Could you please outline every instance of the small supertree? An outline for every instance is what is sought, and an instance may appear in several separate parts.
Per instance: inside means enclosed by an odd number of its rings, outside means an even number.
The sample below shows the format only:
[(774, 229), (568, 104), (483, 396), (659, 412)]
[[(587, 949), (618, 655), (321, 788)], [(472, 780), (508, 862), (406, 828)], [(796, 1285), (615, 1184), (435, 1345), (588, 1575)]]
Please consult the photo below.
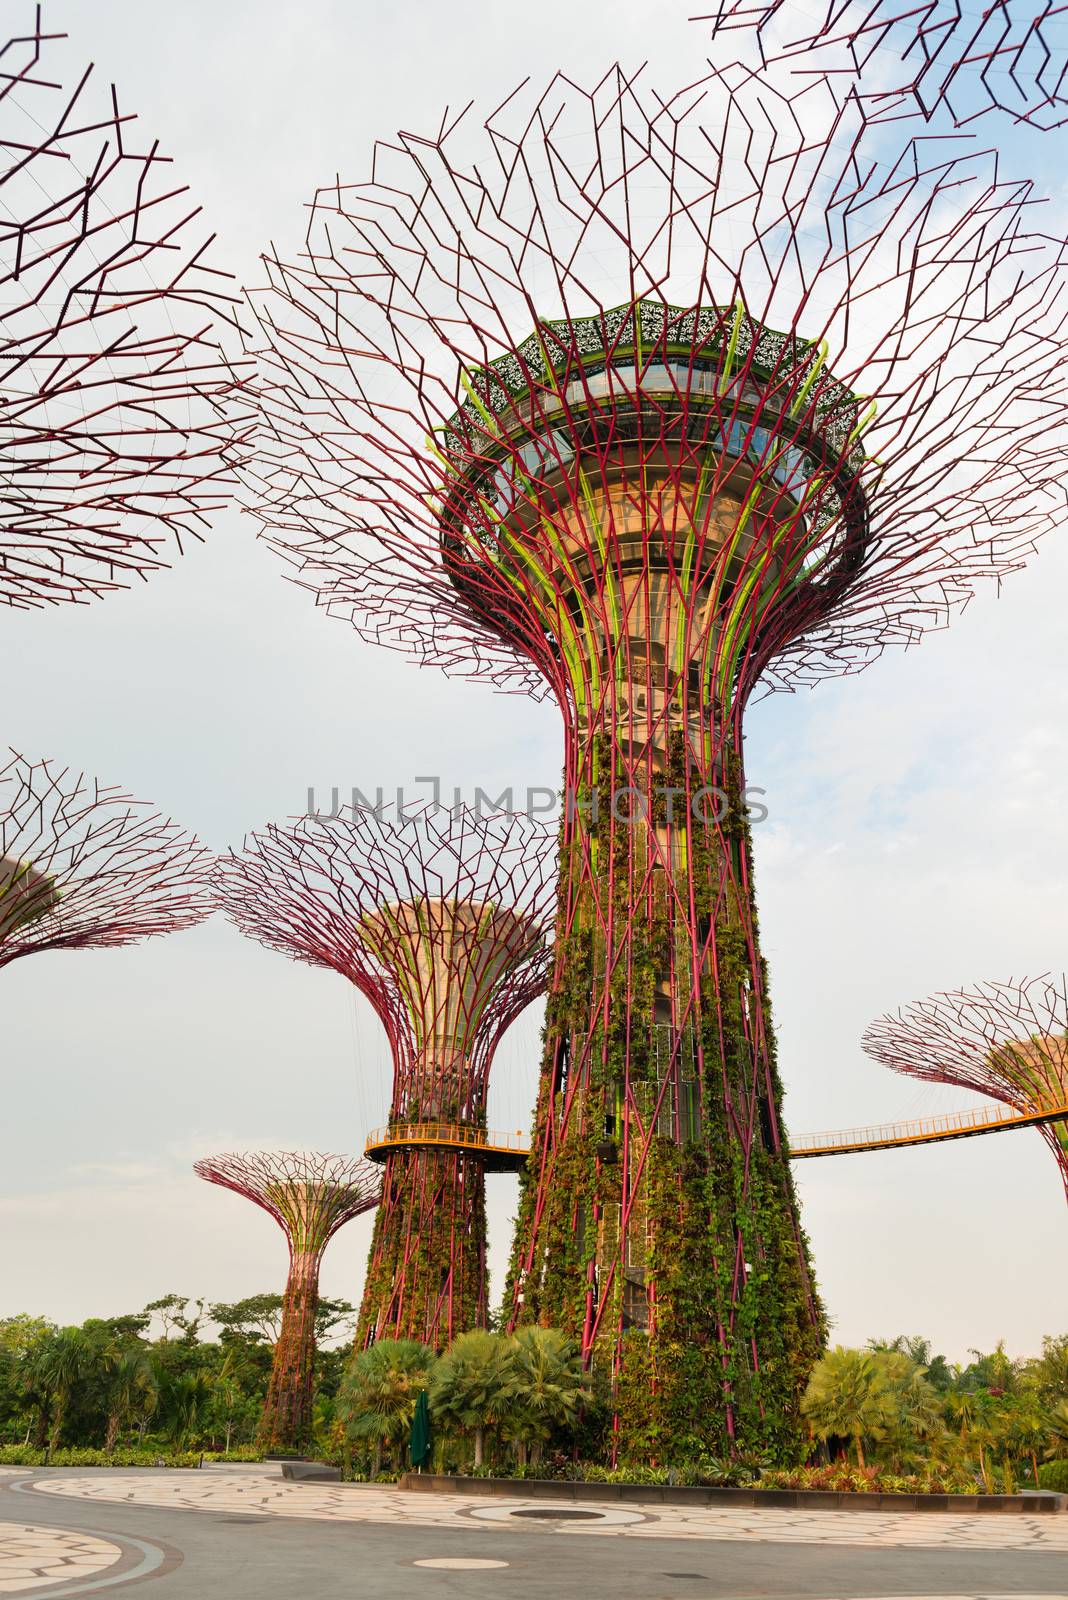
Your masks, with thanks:
[(827, 0), (817, 9), (789, 0), (721, 0), (716, 9), (694, 20), (711, 22), (716, 39), (731, 31), (753, 29), (764, 64), (792, 64), (799, 74), (853, 71), (862, 75), (861, 88), (883, 119), (916, 113), (929, 121), (945, 113), (959, 127), (996, 110), (1039, 130), (1061, 128), (1068, 119), (1068, 8), (1051, 0), (995, 0), (976, 8), (963, 8), (957, 0), (863, 0)]
[(267, 260), (269, 286), (253, 297), (263, 332), (264, 415), (250, 494), (267, 534), (329, 610), (431, 664), (556, 698), (565, 726), (560, 905), (539, 1100), (512, 1261), (512, 1318), (559, 1326), (614, 1381), (620, 1446), (646, 1458), (794, 1447), (798, 1405), (824, 1332), (790, 1172), (756, 903), (743, 771), (743, 716), (754, 693), (860, 668), (889, 642), (911, 642), (965, 601), (980, 578), (1012, 570), (1063, 512), (1064, 298), (1057, 246), (1027, 236), (1030, 185), (1008, 181), (972, 138), (938, 139), (872, 122), (865, 100), (824, 76), (779, 88), (734, 66), (670, 96), (615, 68), (586, 90), (564, 76), (506, 99), (478, 131), (464, 121), (377, 147), (371, 181), (319, 191), (300, 258)]
[(485, 1240), (486, 1098), (493, 1055), (504, 1031), (544, 989), (548, 972), (546, 934), (552, 911), (553, 837), (537, 822), (522, 815), (481, 817), (465, 808), (424, 807), (395, 820), (359, 807), (350, 818), (310, 818), (254, 836), (243, 854), (223, 858), (217, 873), (218, 896), (241, 930), (293, 958), (336, 970), (367, 996), (386, 1032), (393, 1060), (393, 1089), (383, 1185), (357, 1333), (357, 1347), (385, 1335), (444, 1345), (458, 1332), (487, 1325)]
[(289, 1251), (289, 1265), (279, 1335), (274, 1350), (268, 1391), (257, 1434), (258, 1446), (272, 1452), (302, 1451), (313, 1441), (313, 1382), (320, 1267), (327, 1244), (344, 1224), (379, 1204), (381, 1189), (381, 1173), (371, 1163), (342, 1156), (303, 1152), (229, 1153), (198, 1161), (193, 1168), (199, 1177), (245, 1196), (270, 1214), (285, 1234)]
[(3, 331), (0, 337), (0, 474), (4, 483), (0, 547), (0, 605), (30, 607), (97, 596), (167, 564), (164, 541), (199, 538), (211, 512), (227, 502), (232, 463), (240, 456), (248, 411), (240, 395), (240, 381), (219, 346), (221, 323), (233, 315), (226, 274), (208, 264), (209, 237), (193, 236), (199, 212), (154, 141), (140, 139), (114, 92), (85, 70), (75, 83), (57, 83), (50, 58), (61, 35), (44, 33), (39, 6), (32, 30), (0, 46), (0, 293), (3, 299)]
[[(982, 983), (973, 989), (939, 993), (877, 1019), (863, 1036), (863, 1048), (875, 1061), (913, 1078), (971, 1089), (1007, 1104), (1025, 1116), (1036, 1116), (1068, 1106), (1068, 977), (1046, 974), (1033, 980)], [(1038, 1127), (1054, 1155), (1068, 1196), (1068, 1119), (1041, 1122)]]
[(215, 906), (208, 881), (214, 858), (202, 844), (148, 806), (119, 790), (45, 760), (33, 764), (12, 751), (10, 760), (0, 770), (0, 967), (38, 950), (118, 946), (186, 928), (208, 916)]

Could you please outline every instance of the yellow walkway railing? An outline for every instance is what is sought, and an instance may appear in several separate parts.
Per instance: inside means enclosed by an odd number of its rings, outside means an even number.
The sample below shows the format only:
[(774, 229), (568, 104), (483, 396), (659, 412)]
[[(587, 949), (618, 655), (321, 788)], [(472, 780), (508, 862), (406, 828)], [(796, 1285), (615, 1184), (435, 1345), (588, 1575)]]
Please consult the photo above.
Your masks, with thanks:
[(1045, 1104), (1025, 1113), (1006, 1106), (986, 1105), (937, 1117), (804, 1135), (790, 1140), (791, 1158), (800, 1159), (937, 1142), (1030, 1126), (1068, 1118), (1068, 1104)]
[(393, 1149), (437, 1149), (481, 1154), (489, 1167), (518, 1170), (525, 1163), (529, 1150), (529, 1143), (520, 1131), (511, 1134), (458, 1124), (435, 1122), (393, 1124), (373, 1130), (366, 1140), (365, 1154), (371, 1159), (381, 1161)]
[[(930, 1118), (802, 1135), (790, 1140), (791, 1159), (804, 1159), (946, 1141), (1068, 1119), (1068, 1104), (1044, 1104), (1027, 1113), (992, 1104)], [(400, 1124), (376, 1129), (367, 1137), (365, 1154), (372, 1159), (382, 1161), (391, 1150), (423, 1148), (478, 1153), (485, 1157), (487, 1166), (501, 1170), (520, 1170), (529, 1153), (529, 1145), (522, 1132), (506, 1133), (450, 1123), (430, 1122)]]

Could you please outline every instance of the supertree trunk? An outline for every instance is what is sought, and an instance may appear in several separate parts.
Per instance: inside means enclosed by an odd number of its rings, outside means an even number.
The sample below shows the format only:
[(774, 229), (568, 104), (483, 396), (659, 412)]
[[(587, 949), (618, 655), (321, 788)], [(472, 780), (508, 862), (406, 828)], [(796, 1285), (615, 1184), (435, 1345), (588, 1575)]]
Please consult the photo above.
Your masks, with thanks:
[[(509, 1287), (514, 1318), (558, 1325), (580, 1342), (584, 1357), (614, 1377), (619, 1441), (628, 1453), (664, 1460), (679, 1452), (757, 1450), (791, 1442), (798, 1401), (822, 1341), (823, 1328), (781, 1128), (781, 1094), (756, 913), (740, 741), (731, 707), (697, 708), (675, 729), (651, 671), (645, 684), (622, 683), (617, 671), (613, 710), (594, 734), (581, 729), (571, 744), (568, 790), (576, 798), (563, 825), (560, 913), (542, 1080), (530, 1164), (525, 1175)], [(702, 740), (692, 728), (730, 730)]]
[(393, 1151), (386, 1159), (383, 1183), (383, 1198), (377, 1213), (362, 1306), (356, 1334), (357, 1349), (379, 1338), (412, 1338), (444, 1348), (458, 1332), (488, 1326), (488, 1299), (484, 1168), (478, 1158), (446, 1151)]
[(313, 1431), (313, 1371), (316, 1348), (315, 1321), (319, 1298), (318, 1283), (320, 1260), (315, 1252), (306, 1251), (293, 1253), (284, 1296), (281, 1325), (273, 1360), (267, 1395), (256, 1438), (257, 1445), (266, 1452), (304, 1451), (311, 1443)]

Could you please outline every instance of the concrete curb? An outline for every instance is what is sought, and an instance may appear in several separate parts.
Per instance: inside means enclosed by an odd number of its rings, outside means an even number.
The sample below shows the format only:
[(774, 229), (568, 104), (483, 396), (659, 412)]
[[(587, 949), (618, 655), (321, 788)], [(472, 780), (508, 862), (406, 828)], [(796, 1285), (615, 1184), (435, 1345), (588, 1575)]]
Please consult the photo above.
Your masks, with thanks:
[(533, 1479), (496, 1479), (406, 1472), (396, 1487), (413, 1492), (584, 1502), (636, 1503), (684, 1506), (731, 1506), (748, 1509), (762, 1508), (892, 1512), (909, 1511), (1020, 1514), (1068, 1513), (1068, 1495), (1038, 1492), (1017, 1495), (914, 1494), (859, 1493), (805, 1490), (589, 1483)]

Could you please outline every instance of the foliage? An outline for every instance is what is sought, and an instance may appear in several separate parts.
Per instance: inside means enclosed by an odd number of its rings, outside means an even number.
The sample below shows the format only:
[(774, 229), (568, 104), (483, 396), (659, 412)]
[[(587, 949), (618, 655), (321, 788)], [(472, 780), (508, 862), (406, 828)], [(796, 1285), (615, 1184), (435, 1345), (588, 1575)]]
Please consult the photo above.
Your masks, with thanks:
[(436, 1355), (429, 1347), (412, 1340), (382, 1339), (356, 1355), (345, 1375), (339, 1397), (338, 1414), (350, 1440), (370, 1444), (374, 1452), (373, 1477), (379, 1474), (384, 1449), (390, 1451), (397, 1467), (408, 1438), (418, 1394), (428, 1386)]
[(192, 1469), (200, 1466), (201, 1457), (199, 1452), (191, 1451), (178, 1452), (149, 1449), (122, 1449), (109, 1453), (101, 1449), (83, 1448), (61, 1449), (50, 1453), (21, 1445), (0, 1445), (0, 1466), (40, 1467), (47, 1465), (57, 1467), (112, 1467), (173, 1468)]
[(1058, 1460), (1045, 1463), (1039, 1468), (1038, 1477), (1039, 1487), (1059, 1493), (1068, 1494), (1068, 1460)]
[(760, 1488), (862, 1493), (894, 1493), (975, 1494), (983, 1487), (975, 1474), (962, 1469), (933, 1465), (923, 1472), (905, 1475), (895, 1474), (883, 1468), (855, 1466), (844, 1459), (824, 1466), (768, 1471), (761, 1475)]

